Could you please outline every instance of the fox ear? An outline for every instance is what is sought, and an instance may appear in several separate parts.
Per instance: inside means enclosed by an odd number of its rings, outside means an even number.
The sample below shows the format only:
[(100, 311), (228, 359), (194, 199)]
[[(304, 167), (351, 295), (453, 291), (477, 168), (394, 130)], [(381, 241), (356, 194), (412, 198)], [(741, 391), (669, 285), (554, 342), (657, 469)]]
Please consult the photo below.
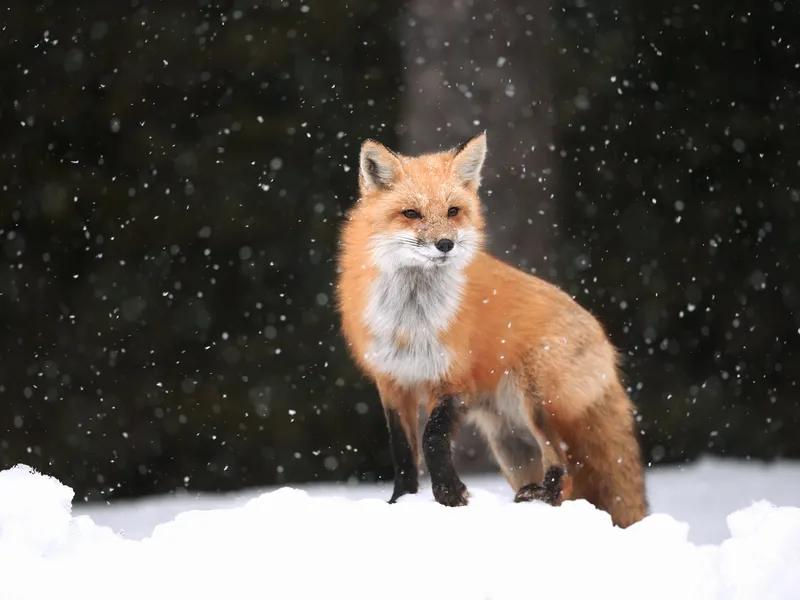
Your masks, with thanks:
[(454, 170), (458, 178), (464, 186), (477, 190), (480, 185), (481, 179), (481, 172), (486, 154), (486, 132), (484, 131), (465, 142), (456, 148), (451, 168)]
[(398, 179), (402, 171), (402, 166), (396, 154), (378, 142), (368, 139), (362, 145), (360, 155), (360, 174), (359, 178), (362, 191), (374, 191), (390, 188)]

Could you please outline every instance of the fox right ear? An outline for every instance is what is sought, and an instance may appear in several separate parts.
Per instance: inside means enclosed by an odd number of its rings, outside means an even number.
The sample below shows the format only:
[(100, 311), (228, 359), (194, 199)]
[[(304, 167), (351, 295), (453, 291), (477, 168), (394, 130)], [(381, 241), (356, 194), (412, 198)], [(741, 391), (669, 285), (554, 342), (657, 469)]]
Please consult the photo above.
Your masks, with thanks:
[(360, 155), (360, 173), (359, 178), (362, 191), (374, 191), (390, 188), (398, 179), (402, 171), (402, 166), (397, 156), (383, 145), (373, 140), (366, 140), (362, 145)]
[(454, 170), (462, 184), (475, 190), (479, 187), (481, 180), (481, 172), (484, 162), (486, 154), (486, 132), (484, 131), (465, 142), (454, 150), (453, 165)]

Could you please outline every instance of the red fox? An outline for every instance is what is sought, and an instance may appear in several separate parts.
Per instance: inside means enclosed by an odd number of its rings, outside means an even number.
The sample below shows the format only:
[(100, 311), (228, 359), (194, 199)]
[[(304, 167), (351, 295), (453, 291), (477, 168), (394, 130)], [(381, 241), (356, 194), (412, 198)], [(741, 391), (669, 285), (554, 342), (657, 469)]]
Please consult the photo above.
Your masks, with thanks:
[(468, 492), (453, 466), (451, 443), (461, 423), (471, 420), (485, 437), (518, 502), (538, 500), (557, 506), (564, 500), (582, 498), (610, 514), (614, 524), (624, 528), (644, 518), (648, 512), (641, 452), (634, 425), (633, 406), (621, 382), (618, 355), (597, 319), (558, 287), (506, 264), (484, 251), (485, 233), (479, 189), (486, 152), (485, 131), (452, 150), (415, 156), (403, 156), (370, 139), (362, 144), (359, 160), (359, 200), (347, 214), (341, 233), (336, 296), (343, 334), (359, 368), (376, 384), (387, 421), (395, 478), (390, 504), (405, 494), (418, 493), (419, 448), (417, 418), (422, 403), (430, 416), (423, 431), (422, 451), (436, 501), (449, 507), (468, 504)]

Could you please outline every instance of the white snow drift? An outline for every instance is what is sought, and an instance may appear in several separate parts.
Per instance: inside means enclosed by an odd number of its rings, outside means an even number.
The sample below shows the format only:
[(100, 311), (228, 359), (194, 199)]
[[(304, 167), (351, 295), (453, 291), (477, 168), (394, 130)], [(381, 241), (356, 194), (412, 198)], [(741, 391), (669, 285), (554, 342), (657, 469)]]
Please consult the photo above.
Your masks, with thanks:
[(313, 495), (287, 487), (261, 495), (238, 507), (181, 513), (140, 540), (127, 539), (83, 516), (72, 516), (72, 490), (55, 480), (21, 465), (0, 473), (0, 600), (87, 600), (202, 599), (405, 600), (518, 600), (522, 598), (572, 598), (740, 600), (787, 600), (800, 598), (800, 507), (777, 507), (763, 500), (728, 516), (729, 537), (720, 544), (699, 546), (687, 541), (688, 526), (664, 514), (654, 514), (626, 531), (613, 527), (608, 516), (582, 501), (568, 502), (556, 509), (542, 504), (513, 504), (509, 498), (473, 484), (471, 506), (453, 509), (436, 505), (427, 489), (392, 506), (382, 496), (362, 499)]

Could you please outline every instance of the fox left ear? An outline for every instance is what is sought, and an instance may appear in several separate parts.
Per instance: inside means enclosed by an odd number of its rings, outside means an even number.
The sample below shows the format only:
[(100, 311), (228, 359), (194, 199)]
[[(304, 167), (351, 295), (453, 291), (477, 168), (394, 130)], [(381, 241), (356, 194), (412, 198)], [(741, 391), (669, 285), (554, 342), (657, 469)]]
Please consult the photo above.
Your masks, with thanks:
[(484, 131), (465, 142), (455, 149), (455, 153), (451, 167), (455, 172), (457, 176), (464, 186), (477, 190), (480, 185), (481, 179), (481, 172), (484, 162), (486, 154), (486, 132)]
[(372, 191), (391, 188), (394, 183), (398, 180), (402, 172), (402, 166), (396, 154), (378, 142), (368, 139), (362, 145), (360, 156), (360, 185), (362, 193)]

